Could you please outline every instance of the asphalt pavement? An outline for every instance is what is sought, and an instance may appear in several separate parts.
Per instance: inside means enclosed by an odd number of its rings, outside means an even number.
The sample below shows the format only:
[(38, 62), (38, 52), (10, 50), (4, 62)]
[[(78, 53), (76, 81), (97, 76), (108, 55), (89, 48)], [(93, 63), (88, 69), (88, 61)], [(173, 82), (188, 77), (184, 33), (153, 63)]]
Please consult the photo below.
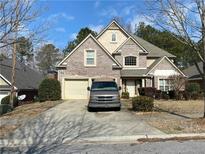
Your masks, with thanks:
[(162, 142), (140, 143), (134, 143), (102, 144), (53, 144), (43, 145), (24, 147), (1, 148), (0, 153), (4, 154), (8, 154), (13, 153), (11, 154), (28, 153), (33, 153), (37, 154), (41, 153), (50, 154), (116, 154), (169, 154), (204, 154), (205, 152), (205, 141), (186, 141), (182, 142), (174, 141), (167, 141), (166, 142)]

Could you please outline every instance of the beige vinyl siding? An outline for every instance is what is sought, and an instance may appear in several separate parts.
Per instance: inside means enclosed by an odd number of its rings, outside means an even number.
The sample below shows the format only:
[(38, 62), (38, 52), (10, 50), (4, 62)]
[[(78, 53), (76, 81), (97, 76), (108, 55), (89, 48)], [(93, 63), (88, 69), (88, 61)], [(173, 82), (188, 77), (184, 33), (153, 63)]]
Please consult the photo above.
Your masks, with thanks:
[(4, 80), (0, 77), (0, 85), (8, 85)]
[[(123, 43), (125, 42), (128, 37), (120, 30), (118, 29), (109, 29), (105, 31), (98, 39), (98, 40), (111, 54)], [(112, 42), (112, 35), (115, 34), (116, 36), (116, 41), (114, 42)]]

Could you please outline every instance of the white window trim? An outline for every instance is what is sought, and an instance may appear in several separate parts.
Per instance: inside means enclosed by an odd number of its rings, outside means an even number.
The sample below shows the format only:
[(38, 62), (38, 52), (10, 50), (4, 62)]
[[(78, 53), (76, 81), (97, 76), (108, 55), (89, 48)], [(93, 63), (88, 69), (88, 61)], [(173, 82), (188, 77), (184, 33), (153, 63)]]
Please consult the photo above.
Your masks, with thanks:
[[(170, 80), (167, 78), (158, 78), (158, 90), (160, 90), (160, 80), (166, 81), (164, 80)], [(168, 91), (172, 90), (172, 89), (169, 84), (169, 88)], [(165, 83), (164, 85), (164, 91), (165, 89)]]
[[(123, 56), (123, 67), (128, 68), (134, 68), (132, 67), (136, 68), (134, 67), (139, 67), (139, 56), (133, 55), (125, 55), (127, 56)], [(129, 65), (131, 66), (125, 65), (125, 58), (127, 57), (131, 57), (129, 56), (134, 57), (136, 57), (136, 65), (131, 65), (133, 66)]]
[[(113, 43), (117, 43), (117, 36), (116, 32), (113, 32), (111, 36), (111, 41), (109, 42)], [(112, 35), (115, 34), (116, 40), (114, 42), (112, 39)]]
[[(85, 49), (84, 52), (84, 66), (89, 67), (97, 66), (96, 65), (96, 50), (91, 48), (87, 49)], [(93, 50), (94, 52), (94, 64), (90, 65), (87, 64), (87, 51), (89, 50)]]

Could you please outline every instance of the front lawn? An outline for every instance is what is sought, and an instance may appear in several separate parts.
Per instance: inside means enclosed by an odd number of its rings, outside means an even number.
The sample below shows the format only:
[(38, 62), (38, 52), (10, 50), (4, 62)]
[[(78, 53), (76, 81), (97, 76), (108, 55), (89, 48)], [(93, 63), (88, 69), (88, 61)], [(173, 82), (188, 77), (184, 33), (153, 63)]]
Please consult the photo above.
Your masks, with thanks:
[(192, 117), (195, 115), (196, 117), (198, 113), (198, 116), (202, 116), (204, 107), (204, 103), (203, 100), (195, 100), (183, 101), (167, 100), (155, 100), (154, 103), (155, 104), (155, 108), (157, 108), (161, 109), (165, 111), (177, 113), (182, 114), (187, 114)]
[[(134, 112), (138, 118), (139, 118), (145, 121), (149, 124), (166, 133), (172, 134), (173, 133), (205, 133), (205, 118), (201, 118), (203, 115), (204, 104), (203, 100), (178, 101), (170, 100), (155, 100), (154, 103), (154, 110), (155, 111), (146, 113), (138, 112)], [(128, 101), (124, 102), (123, 102), (127, 108), (131, 109), (131, 100)]]
[(48, 101), (46, 102), (39, 103), (39, 102), (36, 103), (26, 104), (15, 108), (14, 111), (11, 112), (0, 116), (0, 138), (4, 138), (5, 137), (10, 133), (20, 126), (25, 122), (35, 117), (45, 111), (61, 103), (63, 101)]

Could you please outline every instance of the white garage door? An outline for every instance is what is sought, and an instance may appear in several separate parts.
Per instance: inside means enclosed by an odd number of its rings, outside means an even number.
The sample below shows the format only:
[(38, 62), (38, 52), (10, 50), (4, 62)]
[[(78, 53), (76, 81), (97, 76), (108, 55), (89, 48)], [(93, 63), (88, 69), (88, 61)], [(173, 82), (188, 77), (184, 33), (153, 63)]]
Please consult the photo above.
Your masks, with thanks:
[(84, 79), (66, 79), (65, 82), (65, 99), (87, 99), (88, 97), (88, 93), (87, 89), (88, 85), (88, 80)]

